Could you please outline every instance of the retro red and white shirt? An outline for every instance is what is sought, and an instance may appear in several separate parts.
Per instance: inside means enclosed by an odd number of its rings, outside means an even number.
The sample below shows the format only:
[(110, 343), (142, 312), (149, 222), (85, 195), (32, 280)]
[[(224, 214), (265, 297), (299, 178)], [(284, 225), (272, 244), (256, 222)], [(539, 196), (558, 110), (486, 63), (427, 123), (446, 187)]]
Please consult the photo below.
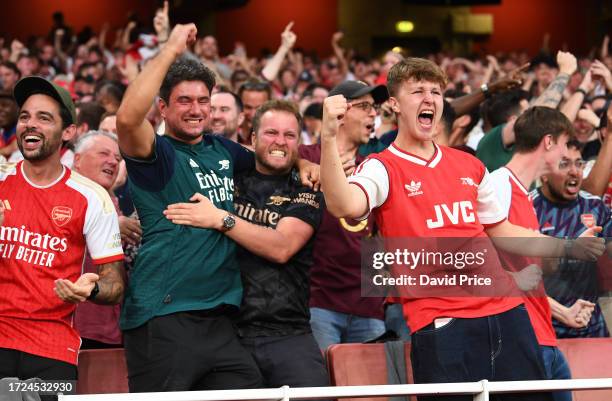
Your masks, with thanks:
[(40, 356), (76, 364), (81, 340), (72, 326), (72, 315), (75, 308), (74, 304), (63, 302), (54, 292), (54, 280), (62, 278), (75, 282), (81, 274), (86, 246), (95, 264), (103, 264), (123, 259), (117, 213), (107, 192), (97, 184), (65, 167), (61, 176), (53, 183), (44, 187), (37, 186), (27, 179), (23, 171), (23, 162), (0, 165), (0, 199), (5, 206), (4, 221), (0, 229), (0, 347), (14, 349)]
[[(495, 190), (505, 215), (511, 223), (520, 226), (539, 232), (539, 222), (528, 191), (511, 170), (505, 166), (491, 173), (490, 178)], [(537, 289), (524, 298), (527, 311), (539, 344), (547, 346), (557, 346), (557, 341), (555, 331), (552, 325), (552, 317), (550, 307), (542, 280)], [(541, 261), (537, 258), (519, 257), (500, 252), (500, 258), (509, 270), (518, 272), (532, 263), (541, 267)]]
[[(383, 152), (369, 156), (356, 170), (349, 182), (360, 187), (368, 198), (369, 208), (374, 214), (383, 238), (397, 237), (412, 238), (421, 237), (430, 238), (459, 237), (466, 238), (487, 237), (483, 225), (494, 225), (506, 220), (490, 183), (487, 170), (479, 160), (464, 152), (435, 144), (435, 152), (430, 159), (426, 160), (402, 150), (393, 144)], [(460, 318), (476, 318), (505, 312), (522, 303), (521, 299), (506, 297), (465, 297), (402, 298), (404, 314), (412, 331), (416, 331), (430, 324), (437, 318), (449, 317)], [(500, 272), (502, 268), (496, 257), (485, 267), (491, 271)], [(508, 278), (507, 284), (513, 286), (510, 276), (497, 274)]]

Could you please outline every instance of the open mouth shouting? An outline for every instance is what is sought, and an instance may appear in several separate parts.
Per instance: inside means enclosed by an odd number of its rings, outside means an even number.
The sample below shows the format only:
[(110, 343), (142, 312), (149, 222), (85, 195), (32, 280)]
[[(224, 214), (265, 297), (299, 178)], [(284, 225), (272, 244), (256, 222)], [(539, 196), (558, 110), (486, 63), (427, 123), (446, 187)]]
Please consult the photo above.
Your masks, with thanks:
[(27, 134), (22, 137), (22, 145), (24, 150), (34, 150), (38, 148), (42, 145), (43, 138), (41, 136), (33, 134)]
[(422, 110), (418, 115), (418, 122), (421, 128), (425, 130), (431, 130), (433, 127), (434, 115), (435, 115), (434, 111), (430, 109), (425, 109), (427, 110)]
[(569, 178), (571, 179), (566, 180), (565, 188), (568, 193), (572, 195), (576, 195), (580, 190), (579, 180), (574, 178)]

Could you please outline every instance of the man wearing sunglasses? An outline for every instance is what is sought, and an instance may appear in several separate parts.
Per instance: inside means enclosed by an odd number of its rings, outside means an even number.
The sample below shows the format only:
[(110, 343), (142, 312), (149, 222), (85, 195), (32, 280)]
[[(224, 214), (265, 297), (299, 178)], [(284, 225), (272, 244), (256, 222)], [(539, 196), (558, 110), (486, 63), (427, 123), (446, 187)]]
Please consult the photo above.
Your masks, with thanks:
[[(583, 171), (586, 164), (581, 155), (582, 146), (580, 142), (573, 140), (568, 142), (568, 154), (542, 178), (542, 187), (532, 192), (533, 204), (537, 214), (540, 232), (557, 237), (576, 237), (592, 225), (600, 225), (603, 229), (601, 235), (607, 238), (612, 237), (612, 226), (611, 211), (600, 198), (581, 190), (583, 179)], [(581, 328), (569, 327), (558, 320), (553, 318), (552, 323), (558, 338), (598, 337), (608, 337), (609, 333), (599, 303), (598, 269), (610, 268), (610, 257), (602, 256), (599, 263), (567, 259), (561, 261), (557, 269), (544, 280), (547, 294), (566, 307), (571, 307), (577, 299), (583, 299), (595, 304), (591, 319)], [(612, 248), (609, 242), (608, 249)]]

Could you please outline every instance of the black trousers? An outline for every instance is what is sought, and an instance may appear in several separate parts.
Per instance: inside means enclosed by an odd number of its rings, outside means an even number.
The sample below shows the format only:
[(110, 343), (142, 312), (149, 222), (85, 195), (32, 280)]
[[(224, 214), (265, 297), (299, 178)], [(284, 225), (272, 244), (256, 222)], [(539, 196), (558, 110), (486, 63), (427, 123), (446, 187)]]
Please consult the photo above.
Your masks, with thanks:
[(264, 388), (276, 388), (286, 385), (293, 387), (318, 387), (329, 386), (329, 379), (320, 349), (311, 333), (295, 335), (245, 338), (240, 339), (245, 348), (251, 352), (263, 376)]
[[(12, 349), (0, 348), (0, 378), (11, 377), (17, 378), (21, 380), (26, 380), (32, 378), (38, 378), (43, 380), (66, 381), (76, 381), (78, 372), (76, 366), (63, 361), (43, 357)], [(49, 395), (43, 395), (40, 400), (56, 400), (57, 397)], [(77, 382), (73, 383), (73, 391)], [(2, 398), (2, 394), (0, 394), (0, 399)]]
[(224, 315), (212, 316), (205, 311), (190, 311), (155, 317), (140, 327), (124, 331), (124, 339), (130, 392), (148, 392), (261, 388), (261, 374), (251, 356), (240, 344), (230, 318)]

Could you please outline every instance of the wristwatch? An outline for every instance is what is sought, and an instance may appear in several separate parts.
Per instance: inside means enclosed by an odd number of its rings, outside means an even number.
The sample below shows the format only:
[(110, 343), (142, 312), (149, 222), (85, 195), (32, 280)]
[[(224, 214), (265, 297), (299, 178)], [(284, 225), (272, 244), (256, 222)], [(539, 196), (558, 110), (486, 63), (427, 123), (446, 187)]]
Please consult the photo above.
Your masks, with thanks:
[(90, 294), (87, 298), (87, 300), (91, 300), (90, 301), (95, 299), (99, 292), (99, 286), (97, 282), (95, 282), (94, 286)]
[(491, 95), (490, 91), (489, 90), (488, 85), (485, 83), (481, 85), (480, 88), (483, 93), (485, 97), (485, 98), (489, 98)]
[(222, 222), (222, 231), (225, 232), (230, 230), (235, 226), (236, 222), (235, 217), (231, 214), (228, 213), (223, 219)]

